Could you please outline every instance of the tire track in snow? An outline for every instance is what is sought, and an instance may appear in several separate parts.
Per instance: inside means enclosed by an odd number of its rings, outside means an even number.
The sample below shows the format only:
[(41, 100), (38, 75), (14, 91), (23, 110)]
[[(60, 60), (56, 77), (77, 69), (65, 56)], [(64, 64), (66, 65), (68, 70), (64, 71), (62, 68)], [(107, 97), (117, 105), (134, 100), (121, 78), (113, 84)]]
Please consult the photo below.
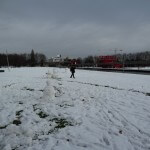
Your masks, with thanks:
[[(138, 128), (135, 124), (128, 120), (125, 116), (121, 114), (121, 112), (116, 109), (110, 104), (106, 103), (108, 104), (104, 104), (105, 108), (103, 112), (100, 113), (104, 113), (104, 114), (107, 124), (111, 124), (110, 129), (112, 125), (113, 126), (117, 128), (118, 128), (119, 132), (119, 134), (121, 134), (125, 135), (128, 139), (128, 140), (131, 144), (132, 145), (135, 147), (146, 149), (148, 149), (148, 146), (145, 146), (147, 144), (148, 145), (150, 142), (150, 135), (147, 133)], [(138, 132), (133, 132), (133, 130), (132, 129), (138, 130), (136, 131)], [(120, 105), (119, 102), (118, 105)], [(115, 102), (114, 100), (113, 103)], [(145, 144), (143, 144), (144, 142)]]
[(109, 88), (117, 90), (121, 90), (128, 91), (135, 93), (139, 93), (143, 94), (147, 96), (150, 96), (150, 93), (148, 93), (141, 91), (133, 89), (126, 89), (115, 87), (114, 87), (107, 85), (102, 85), (90, 83), (83, 82), (75, 81), (66, 81), (69, 82), (73, 82), (81, 84), (85, 84), (94, 86), (98, 86), (102, 87)]
[[(122, 115), (120, 111), (119, 111), (110, 105), (112, 104), (108, 102), (106, 97), (106, 100), (102, 101), (99, 101), (99, 104), (97, 103), (98, 106), (102, 106), (99, 114), (98, 112), (97, 114), (103, 123), (103, 125), (101, 123), (100, 128), (103, 126), (104, 128), (103, 129), (108, 131), (108, 136), (103, 138), (107, 145), (108, 142), (113, 145), (117, 148), (117, 146), (113, 144), (118, 141), (111, 141), (108, 139), (113, 139), (114, 136), (122, 136), (126, 137), (127, 141), (134, 147), (131, 148), (144, 149), (149, 149), (150, 147), (148, 146), (150, 142), (149, 139), (150, 139), (150, 135), (147, 133), (138, 128), (134, 123), (134, 122), (129, 121), (124, 115)], [(129, 91), (134, 93), (136, 92), (144, 94), (146, 93), (130, 89), (128, 90), (124, 89), (120, 89), (113, 87), (95, 84), (90, 83), (86, 83), (75, 81), (66, 81), (69, 82), (73, 82), (78, 83), (84, 85), (88, 85), (104, 87), (112, 89), (120, 90), (125, 91)], [(127, 107), (127, 105), (125, 106), (123, 102), (122, 104), (120, 100), (118, 103), (118, 108), (121, 104), (123, 108), (124, 107)], [(115, 132), (110, 128), (115, 128), (119, 131), (117, 132)], [(83, 88), (87, 88), (85, 87), (83, 86)], [(113, 103), (115, 102), (117, 101), (113, 101)], [(134, 109), (136, 108), (132, 108), (130, 109)], [(80, 88), (82, 89), (81, 86)], [(89, 93), (88, 94), (90, 97)], [(93, 88), (92, 90), (94, 90)], [(105, 124), (105, 128), (104, 126)], [(92, 121), (92, 118), (91, 119)]]

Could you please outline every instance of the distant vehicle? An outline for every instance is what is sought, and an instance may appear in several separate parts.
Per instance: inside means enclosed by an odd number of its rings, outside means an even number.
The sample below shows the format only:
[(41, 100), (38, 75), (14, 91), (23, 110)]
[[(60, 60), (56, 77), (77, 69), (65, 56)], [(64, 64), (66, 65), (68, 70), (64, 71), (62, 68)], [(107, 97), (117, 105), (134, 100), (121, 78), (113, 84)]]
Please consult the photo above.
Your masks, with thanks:
[(121, 62), (119, 62), (118, 58), (115, 56), (99, 56), (99, 66), (103, 68), (122, 68), (123, 66)]

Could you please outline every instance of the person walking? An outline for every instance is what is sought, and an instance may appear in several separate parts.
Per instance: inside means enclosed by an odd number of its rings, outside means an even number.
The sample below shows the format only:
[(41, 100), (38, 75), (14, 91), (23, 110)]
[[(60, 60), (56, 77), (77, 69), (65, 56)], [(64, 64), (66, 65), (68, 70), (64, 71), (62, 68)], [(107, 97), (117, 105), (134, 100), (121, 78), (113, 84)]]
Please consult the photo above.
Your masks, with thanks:
[(74, 77), (75, 71), (75, 66), (71, 66), (70, 69), (71, 74), (70, 78), (73, 78), (71, 77), (76, 78)]

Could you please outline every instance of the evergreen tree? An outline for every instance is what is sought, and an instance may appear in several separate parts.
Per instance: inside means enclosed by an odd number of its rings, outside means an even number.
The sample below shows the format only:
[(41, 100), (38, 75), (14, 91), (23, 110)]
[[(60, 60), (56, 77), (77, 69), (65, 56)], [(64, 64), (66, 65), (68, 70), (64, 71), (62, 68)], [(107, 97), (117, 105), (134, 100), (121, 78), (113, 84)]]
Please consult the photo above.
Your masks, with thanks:
[(32, 49), (31, 53), (30, 57), (31, 55), (30, 64), (32, 67), (36, 65), (35, 57), (34, 50)]

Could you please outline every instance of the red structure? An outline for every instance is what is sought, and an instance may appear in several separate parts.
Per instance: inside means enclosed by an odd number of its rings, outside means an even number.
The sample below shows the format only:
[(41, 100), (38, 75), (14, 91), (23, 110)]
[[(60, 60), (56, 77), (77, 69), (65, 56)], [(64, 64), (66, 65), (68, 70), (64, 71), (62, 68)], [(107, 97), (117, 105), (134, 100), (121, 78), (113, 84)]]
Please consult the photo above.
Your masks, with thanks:
[(100, 64), (101, 67), (106, 68), (122, 68), (123, 66), (118, 60), (116, 56), (99, 56)]

